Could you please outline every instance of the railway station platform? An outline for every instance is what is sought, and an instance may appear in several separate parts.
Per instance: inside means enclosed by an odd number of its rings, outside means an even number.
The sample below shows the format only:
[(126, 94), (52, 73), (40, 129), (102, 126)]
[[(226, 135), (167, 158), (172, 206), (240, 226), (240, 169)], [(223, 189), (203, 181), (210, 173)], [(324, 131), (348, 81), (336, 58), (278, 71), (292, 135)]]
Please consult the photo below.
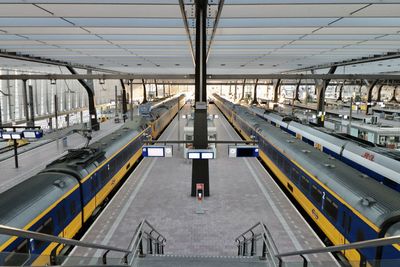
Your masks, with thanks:
[[(205, 198), (202, 205), (203, 214), (197, 214), (198, 204), (197, 199), (190, 196), (191, 176), (191, 163), (183, 157), (183, 149), (174, 144), (174, 156), (170, 158), (144, 158), (80, 240), (84, 242), (122, 247), (128, 247), (137, 227), (144, 218), (148, 221), (168, 240), (164, 249), (165, 255), (147, 257), (139, 260), (139, 266), (202, 266), (209, 262), (211, 266), (230, 266), (238, 251), (235, 241), (236, 237), (258, 222), (262, 222), (268, 227), (279, 252), (324, 247), (321, 241), (256, 158), (228, 158), (228, 147), (224, 144), (217, 144), (217, 159), (210, 160), (210, 197)], [(88, 248), (75, 248), (69, 255), (69, 259), (75, 259), (73, 263), (67, 260), (64, 265), (75, 265), (96, 264), (98, 259), (102, 257), (104, 251)], [(214, 105), (210, 105), (208, 113), (220, 115), (214, 121), (217, 131), (217, 140), (242, 140)], [(183, 129), (184, 123), (182, 115), (191, 111), (186, 105), (181, 111), (180, 120), (176, 117), (162, 135), (159, 140), (178, 140), (178, 127)], [(328, 262), (335, 264), (335, 259), (329, 254), (316, 254), (307, 257), (309, 261), (319, 265)], [(260, 261), (241, 258), (243, 264), (234, 266), (259, 266)], [(295, 257), (288, 260), (302, 262), (301, 257)], [(196, 265), (196, 258), (204, 259)], [(184, 265), (185, 259), (193, 265)], [(113, 258), (113, 251), (106, 257)], [(182, 129), (180, 139), (184, 138)]]
[[(86, 143), (86, 139), (78, 133), (73, 133), (67, 136), (66, 145), (63, 142), (62, 138), (66, 136), (66, 131), (61, 131), (52, 135), (53, 138), (41, 141), (38, 142), (45, 142), (38, 146), (28, 148), (22, 153), (18, 155), (19, 168), (16, 170), (13, 151), (7, 152), (12, 154), (12, 156), (5, 157), (3, 161), (0, 154), (0, 167), (1, 171), (0, 178), (0, 193), (5, 191), (28, 178), (42, 169), (48, 164), (62, 155), (69, 149), (81, 147)], [(122, 123), (115, 123), (110, 120), (101, 124), (100, 130), (92, 133), (92, 142), (97, 140), (109, 134), (122, 126)]]

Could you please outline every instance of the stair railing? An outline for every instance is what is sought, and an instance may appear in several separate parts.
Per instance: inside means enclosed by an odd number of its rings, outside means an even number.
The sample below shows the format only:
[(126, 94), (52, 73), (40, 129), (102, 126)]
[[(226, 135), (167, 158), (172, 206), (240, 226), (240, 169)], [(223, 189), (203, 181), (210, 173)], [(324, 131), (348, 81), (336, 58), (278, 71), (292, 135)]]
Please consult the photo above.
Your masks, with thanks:
[(244, 232), (235, 239), (235, 242), (237, 242), (238, 252), (238, 256), (257, 256), (257, 244), (259, 240), (262, 240), (262, 250), (260, 258), (262, 260), (266, 260), (272, 264), (272, 266), (277, 267), (279, 264), (278, 258), (274, 256), (279, 253), (270, 233), (265, 224), (259, 222)]
[[(111, 251), (123, 253), (129, 253), (130, 251), (129, 249), (119, 248), (119, 247), (97, 244), (70, 239), (37, 232), (15, 228), (4, 225), (0, 225), (0, 235), (16, 236), (22, 238), (36, 240), (61, 244), (71, 246), (85, 247), (95, 249), (99, 249), (107, 251), (103, 256), (103, 264), (107, 264), (107, 254)], [(50, 259), (52, 264), (56, 263), (56, 255), (51, 255)]]
[[(127, 264), (132, 265), (133, 261), (138, 257), (143, 257), (147, 254), (154, 255), (160, 255), (164, 254), (164, 248), (166, 244), (166, 238), (162, 235), (145, 219), (143, 219), (136, 229), (133, 237), (128, 247), (129, 252), (125, 254), (124, 258)], [(145, 254), (144, 247), (144, 242), (146, 246), (146, 252)]]
[[(303, 258), (303, 266), (306, 267), (308, 266), (308, 262), (304, 255), (311, 254), (338, 252), (346, 250), (355, 249), (359, 249), (373, 247), (378, 247), (396, 244), (400, 244), (400, 235), (396, 235), (398, 236), (394, 236), (374, 239), (369, 240), (350, 243), (346, 244), (320, 248), (295, 251), (276, 254), (275, 255), (279, 260), (279, 266), (282, 266), (282, 262), (283, 262), (282, 258), (292, 256), (299, 256)], [(380, 262), (376, 262), (373, 266), (380, 266)], [(400, 265), (400, 259), (399, 262)]]
[[(262, 239), (263, 245), (262, 253), (260, 259), (267, 260), (272, 266), (277, 267), (283, 266), (283, 258), (291, 256), (300, 256), (303, 260), (303, 267), (307, 267), (309, 263), (305, 255), (323, 253), (339, 252), (346, 250), (367, 248), (374, 247), (381, 247), (396, 244), (400, 244), (400, 235), (388, 237), (374, 239), (333, 246), (313, 249), (300, 250), (291, 252), (279, 253), (270, 233), (265, 224), (259, 222), (240, 235), (235, 239), (238, 247), (238, 256), (253, 256), (257, 255), (257, 249), (256, 245), (258, 240)], [(378, 261), (372, 265), (379, 267), (382, 263)]]

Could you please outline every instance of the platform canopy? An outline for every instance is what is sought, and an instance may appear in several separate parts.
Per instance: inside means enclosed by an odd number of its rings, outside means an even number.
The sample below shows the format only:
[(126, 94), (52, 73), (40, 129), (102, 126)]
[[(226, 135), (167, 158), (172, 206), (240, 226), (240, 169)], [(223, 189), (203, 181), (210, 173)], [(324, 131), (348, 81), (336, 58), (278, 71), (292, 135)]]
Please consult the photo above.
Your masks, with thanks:
[[(131, 73), (160, 74), (187, 74), (194, 73), (194, 66), (192, 54), (194, 47), (194, 0), (188, 0), (52, 0), (0, 0), (0, 51), (5, 52), (14, 52), (35, 57), (39, 57)], [(400, 41), (400, 1), (389, 0), (209, 0), (208, 20), (207, 24), (208, 30), (209, 44), (208, 72), (212, 74), (246, 74), (279, 73), (323, 64), (367, 57), (376, 57), (389, 53), (399, 53)], [(338, 69), (335, 73), (370, 73), (395, 72), (400, 69), (400, 59), (393, 58), (388, 60), (361, 64), (349, 64)], [(19, 67), (27, 62), (0, 59), (0, 66)]]

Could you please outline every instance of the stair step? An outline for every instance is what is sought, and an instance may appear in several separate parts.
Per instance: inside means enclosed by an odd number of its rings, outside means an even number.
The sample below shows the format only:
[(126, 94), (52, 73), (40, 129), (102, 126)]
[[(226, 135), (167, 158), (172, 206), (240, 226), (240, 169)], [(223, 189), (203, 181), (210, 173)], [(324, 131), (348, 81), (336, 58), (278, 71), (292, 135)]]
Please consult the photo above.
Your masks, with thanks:
[(191, 267), (201, 267), (205, 266), (214, 267), (247, 267), (254, 266), (256, 267), (261, 266), (265, 267), (270, 265), (266, 261), (260, 260), (259, 257), (247, 257), (225, 256), (209, 256), (175, 255), (148, 255), (145, 257), (139, 258), (134, 266), (141, 267), (163, 267), (167, 266), (182, 267), (186, 266)]

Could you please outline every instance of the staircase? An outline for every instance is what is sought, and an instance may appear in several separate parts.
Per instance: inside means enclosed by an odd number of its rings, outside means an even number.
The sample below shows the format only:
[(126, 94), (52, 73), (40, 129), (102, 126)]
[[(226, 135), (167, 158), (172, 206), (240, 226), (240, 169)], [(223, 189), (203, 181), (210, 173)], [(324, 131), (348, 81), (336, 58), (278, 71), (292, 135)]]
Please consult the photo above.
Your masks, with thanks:
[(137, 259), (133, 266), (138, 267), (163, 267), (167, 266), (180, 267), (205, 267), (203, 266), (212, 267), (249, 267), (253, 266), (256, 267), (261, 266), (263, 267), (270, 266), (267, 261), (262, 261), (257, 257), (245, 257), (239, 256), (235, 257), (203, 256), (196, 256), (174, 255), (149, 255), (142, 258)]

